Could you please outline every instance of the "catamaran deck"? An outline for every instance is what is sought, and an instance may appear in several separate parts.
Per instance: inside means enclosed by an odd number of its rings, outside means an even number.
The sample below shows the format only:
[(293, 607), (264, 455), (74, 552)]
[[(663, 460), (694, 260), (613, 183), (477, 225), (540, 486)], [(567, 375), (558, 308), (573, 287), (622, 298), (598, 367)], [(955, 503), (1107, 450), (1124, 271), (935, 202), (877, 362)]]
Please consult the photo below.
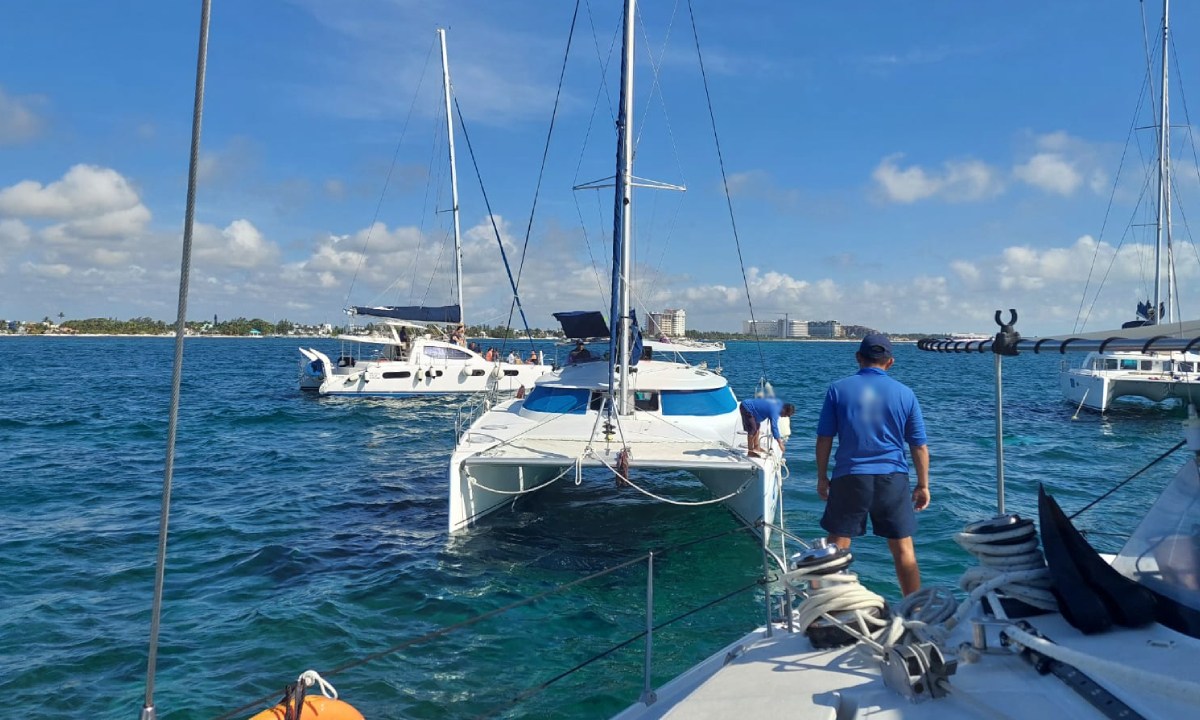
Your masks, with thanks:
[[(957, 673), (950, 677), (951, 694), (946, 697), (915, 704), (885, 686), (877, 663), (856, 646), (815, 652), (804, 635), (780, 629), (768, 639), (762, 629), (744, 637), (660, 689), (653, 705), (636, 704), (617, 716), (616, 720), (647, 720), (655, 718), (722, 719), (733, 717), (794, 717), (809, 720), (849, 720), (856, 717), (876, 720), (938, 720), (945, 718), (1057, 718), (1061, 720), (1106, 717), (1054, 675), (1042, 675), (1021, 657), (1000, 648), (996, 631), (989, 632), (989, 650), (976, 663), (959, 662)], [(1060, 646), (1164, 676), (1195, 681), (1200, 661), (1200, 642), (1159, 625), (1087, 636), (1068, 625), (1059, 614), (1031, 618), (1028, 622)], [(1090, 677), (1145, 718), (1194, 718), (1197, 708), (1171, 695), (1168, 688), (1153, 688), (1133, 677), (1114, 682), (1096, 673)], [(952, 645), (968, 640), (965, 628)]]

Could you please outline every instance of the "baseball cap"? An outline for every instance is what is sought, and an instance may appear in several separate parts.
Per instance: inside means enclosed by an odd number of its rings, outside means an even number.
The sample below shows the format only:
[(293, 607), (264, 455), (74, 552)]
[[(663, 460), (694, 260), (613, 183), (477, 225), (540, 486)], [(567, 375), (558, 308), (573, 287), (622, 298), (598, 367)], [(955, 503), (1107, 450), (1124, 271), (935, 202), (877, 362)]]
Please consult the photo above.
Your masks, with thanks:
[(872, 360), (877, 360), (892, 357), (892, 346), (889, 338), (885, 335), (877, 333), (872, 333), (863, 338), (858, 351), (863, 357)]

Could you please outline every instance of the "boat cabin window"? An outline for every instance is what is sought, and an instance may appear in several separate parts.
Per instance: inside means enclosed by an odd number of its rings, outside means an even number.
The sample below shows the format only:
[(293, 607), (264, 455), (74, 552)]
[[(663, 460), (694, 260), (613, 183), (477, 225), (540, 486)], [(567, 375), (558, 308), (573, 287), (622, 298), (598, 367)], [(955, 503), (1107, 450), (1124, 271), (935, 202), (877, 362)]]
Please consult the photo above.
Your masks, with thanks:
[(423, 350), (423, 354), (427, 357), (439, 359), (471, 359), (471, 354), (465, 351), (439, 346), (426, 346)]
[(396, 371), (394, 372), (384, 372), (381, 376), (385, 379), (400, 379), (407, 378), (411, 377), (411, 371)]
[[(633, 392), (633, 397), (636, 410), (647, 411), (659, 411), (659, 393), (656, 391), (642, 390)], [(589, 410), (597, 412), (603, 410), (603, 404), (607, 394), (603, 392), (593, 391), (589, 403)]]
[(1179, 371), (1187, 373), (1194, 372), (1195, 367), (1193, 362), (1187, 362), (1181, 361), (1178, 366)]
[(536, 386), (524, 400), (523, 408), (528, 410), (546, 413), (575, 414), (583, 414), (588, 403), (589, 390), (582, 388), (564, 388), (558, 387)]
[(1140, 361), (1141, 370), (1146, 371), (1152, 370), (1153, 366), (1153, 362), (1149, 360)]
[(1104, 365), (1105, 369), (1110, 370), (1117, 370), (1120, 362), (1116, 359), (1111, 358), (1104, 361)]
[(692, 391), (674, 391), (662, 390), (661, 397), (662, 414), (666, 416), (673, 415), (712, 416), (733, 412), (737, 407), (737, 403), (730, 388), (725, 386), (720, 388)]
[(634, 395), (635, 409), (645, 411), (659, 411), (659, 401), (658, 392), (654, 391), (635, 391)]
[(1174, 364), (1172, 360), (1167, 360), (1162, 363), (1162, 370), (1165, 372), (1172, 372)]
[(1174, 479), (1164, 490), (1112, 563), (1117, 570), (1159, 594), (1159, 613), (1175, 621), (1160, 621), (1172, 628), (1196, 637), (1200, 630), (1200, 505), (1197, 501), (1198, 478), (1194, 464), (1188, 463), (1176, 475)]
[(1136, 370), (1138, 366), (1138, 361), (1133, 359), (1122, 359), (1120, 362), (1122, 370)]

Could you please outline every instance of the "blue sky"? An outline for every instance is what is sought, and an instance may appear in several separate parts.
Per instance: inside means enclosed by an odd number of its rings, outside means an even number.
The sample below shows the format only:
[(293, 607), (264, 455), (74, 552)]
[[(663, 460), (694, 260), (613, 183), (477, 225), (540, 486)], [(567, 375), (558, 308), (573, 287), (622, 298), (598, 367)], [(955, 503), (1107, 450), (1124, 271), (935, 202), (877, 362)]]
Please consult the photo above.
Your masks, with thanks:
[[(1148, 100), (1138, 101), (1147, 71), (1139, 2), (734, 3), (693, 0), (754, 308), (761, 318), (836, 319), (892, 331), (987, 331), (994, 308), (1018, 307), (1027, 334), (1071, 331), (1094, 263), (1085, 312), (1106, 268), (1112, 267), (1087, 320), (1087, 330), (1118, 325), (1150, 290), (1153, 196), (1142, 193), (1155, 142), (1151, 131), (1129, 129), (1154, 123)], [(340, 323), (346, 303), (448, 302), (450, 295), (446, 170), (435, 28), (447, 26), (451, 72), (498, 228), (515, 262), (523, 244), (574, 2), (215, 1), (212, 27), (190, 315)], [(50, 0), (7, 6), (0, 28), (0, 318), (174, 316), (200, 2)], [(687, 185), (687, 192), (639, 191), (636, 200), (637, 306), (686, 308), (691, 328), (738, 329), (748, 313), (685, 2), (642, 2), (637, 83), (638, 176)], [(601, 76), (619, 20), (619, 2), (582, 2), (521, 286), (532, 326), (551, 327), (553, 310), (606, 308), (611, 195), (571, 191), (571, 185), (612, 174), (617, 56)], [(1187, 227), (1200, 185), (1185, 107), (1200, 72), (1200, 7), (1177, 2), (1173, 9), (1172, 124), (1178, 201), (1174, 210), (1180, 312), (1200, 317), (1200, 261)], [(510, 292), (461, 130), (458, 142), (468, 321), (503, 322)], [(1152, 45), (1162, 8), (1145, 5)]]

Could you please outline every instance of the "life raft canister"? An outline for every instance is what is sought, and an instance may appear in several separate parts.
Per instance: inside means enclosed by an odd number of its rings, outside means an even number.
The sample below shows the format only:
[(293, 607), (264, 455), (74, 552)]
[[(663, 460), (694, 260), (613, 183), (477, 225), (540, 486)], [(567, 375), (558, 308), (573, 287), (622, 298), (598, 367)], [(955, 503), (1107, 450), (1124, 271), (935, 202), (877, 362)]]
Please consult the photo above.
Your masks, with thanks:
[[(303, 701), (303, 708), (298, 720), (365, 720), (364, 716), (350, 704), (338, 699), (318, 695), (307, 695)], [(281, 703), (253, 716), (250, 720), (284, 720), (287, 716), (288, 704)]]

